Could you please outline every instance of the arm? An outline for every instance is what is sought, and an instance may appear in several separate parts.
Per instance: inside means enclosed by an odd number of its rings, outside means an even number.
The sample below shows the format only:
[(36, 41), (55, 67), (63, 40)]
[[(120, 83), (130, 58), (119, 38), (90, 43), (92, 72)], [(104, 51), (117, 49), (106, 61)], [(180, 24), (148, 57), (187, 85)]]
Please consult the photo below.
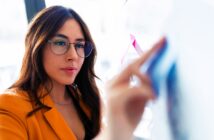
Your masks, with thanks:
[(3, 140), (27, 140), (28, 138), (26, 126), (26, 115), (27, 114), (23, 113), (27, 105), (22, 103), (24, 100), (18, 96), (17, 96), (12, 93), (4, 93), (0, 94), (0, 139)]
[(28, 136), (27, 138), (27, 132), (22, 121), (16, 116), (12, 113), (2, 109), (0, 109), (0, 139), (3, 140), (27, 140)]

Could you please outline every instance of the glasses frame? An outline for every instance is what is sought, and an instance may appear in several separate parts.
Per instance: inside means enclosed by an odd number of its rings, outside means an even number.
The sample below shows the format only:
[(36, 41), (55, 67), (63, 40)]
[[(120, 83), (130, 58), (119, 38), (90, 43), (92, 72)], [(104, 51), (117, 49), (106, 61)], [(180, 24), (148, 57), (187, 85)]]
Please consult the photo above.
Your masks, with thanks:
[[(91, 47), (89, 53), (86, 55), (84, 57), (79, 54), (76, 47), (74, 46), (77, 44), (81, 42), (82, 41), (78, 42), (71, 43), (67, 40), (67, 49), (64, 53), (60, 54), (58, 54), (55, 52), (54, 51), (52, 47), (53, 46), (49, 46), (51, 47), (51, 51), (56, 55), (63, 55), (67, 53), (70, 49), (72, 46), (73, 44), (73, 48), (74, 47), (76, 52), (79, 57), (83, 58), (87, 58), (89, 55), (90, 57), (90, 55), (92, 52), (94, 48), (91, 42), (89, 41), (84, 41), (85, 45), (84, 45), (85, 47), (87, 43), (90, 47)], [(55, 42), (54, 41), (50, 39), (50, 40), (47, 41), (47, 43), (51, 44), (49, 45), (54, 45)], [(85, 49), (84, 47), (84, 51), (85, 53)], [(62, 39), (65, 40), (66, 40), (66, 39)]]

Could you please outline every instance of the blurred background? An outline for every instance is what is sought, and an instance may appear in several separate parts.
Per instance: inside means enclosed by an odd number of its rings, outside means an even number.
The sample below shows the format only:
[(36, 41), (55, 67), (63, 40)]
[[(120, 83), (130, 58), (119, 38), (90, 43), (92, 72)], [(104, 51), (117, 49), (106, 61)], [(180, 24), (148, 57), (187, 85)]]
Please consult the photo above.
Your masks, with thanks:
[[(214, 34), (214, 0), (118, 0), (1, 0), (0, 17), (1, 17), (0, 28), (0, 90), (1, 92), (13, 83), (17, 77), (19, 72), (24, 51), (24, 40), (28, 24), (27, 11), (30, 9), (25, 6), (33, 5), (38, 8), (41, 6), (62, 5), (73, 8), (83, 19), (88, 25), (97, 46), (98, 54), (95, 70), (97, 74), (101, 79), (97, 82), (102, 92), (103, 87), (106, 81), (111, 78), (116, 74), (131, 61), (139, 56), (138, 52), (134, 48), (132, 44), (134, 39), (130, 35), (134, 36), (139, 47), (144, 51), (148, 49), (163, 35), (167, 35), (171, 41), (172, 47), (176, 48), (178, 56), (177, 60), (179, 83), (179, 89), (181, 97), (179, 100), (183, 112), (181, 116), (185, 120), (180, 123), (189, 122), (185, 127), (188, 136), (184, 138), (176, 138), (180, 140), (197, 140), (201, 139), (214, 140), (214, 133), (210, 132), (214, 129), (214, 121), (210, 121), (214, 116), (214, 112), (212, 108), (214, 96), (212, 87), (214, 78), (213, 73), (214, 69), (213, 56), (214, 46), (213, 40)], [(159, 139), (166, 140), (177, 139), (172, 137), (168, 121), (166, 102), (161, 96), (155, 105), (154, 111), (151, 106), (147, 107), (141, 123), (135, 132), (136, 137), (140, 139)]]

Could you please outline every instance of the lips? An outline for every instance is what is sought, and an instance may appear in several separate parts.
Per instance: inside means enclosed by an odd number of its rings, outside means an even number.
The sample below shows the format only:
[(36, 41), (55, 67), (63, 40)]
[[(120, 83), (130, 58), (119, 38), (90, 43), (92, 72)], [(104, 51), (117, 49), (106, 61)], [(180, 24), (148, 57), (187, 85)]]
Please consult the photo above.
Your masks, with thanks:
[(75, 67), (64, 67), (66, 68), (62, 68), (60, 69), (68, 74), (71, 74), (76, 73), (78, 69)]

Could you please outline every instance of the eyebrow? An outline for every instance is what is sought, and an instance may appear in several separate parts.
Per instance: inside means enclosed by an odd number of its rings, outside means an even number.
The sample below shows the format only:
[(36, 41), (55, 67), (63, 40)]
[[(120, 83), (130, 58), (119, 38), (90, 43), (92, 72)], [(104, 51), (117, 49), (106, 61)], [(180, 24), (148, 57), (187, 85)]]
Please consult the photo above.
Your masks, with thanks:
[[(69, 40), (69, 39), (66, 35), (62, 34), (58, 34), (54, 35), (57, 37), (61, 37), (66, 39)], [(80, 41), (78, 42), (85, 41), (85, 39), (83, 38), (78, 38), (76, 39), (74, 40), (76, 41)]]

